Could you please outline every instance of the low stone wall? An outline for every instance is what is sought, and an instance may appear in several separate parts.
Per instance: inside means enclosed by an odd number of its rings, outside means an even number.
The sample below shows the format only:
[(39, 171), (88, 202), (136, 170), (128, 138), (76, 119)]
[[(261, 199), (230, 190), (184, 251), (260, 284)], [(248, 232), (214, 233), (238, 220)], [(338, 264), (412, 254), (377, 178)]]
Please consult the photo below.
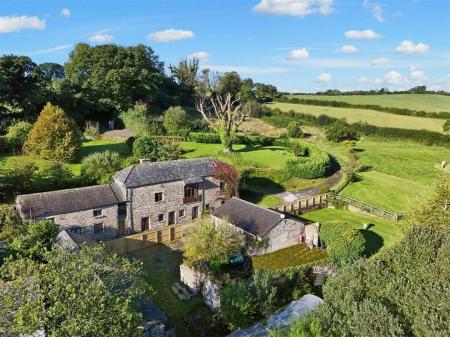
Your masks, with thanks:
[(197, 294), (201, 293), (204, 299), (205, 304), (213, 311), (218, 311), (220, 308), (220, 289), (218, 285), (207, 275), (193, 268), (183, 264), (180, 267), (180, 281), (184, 283), (193, 293)]

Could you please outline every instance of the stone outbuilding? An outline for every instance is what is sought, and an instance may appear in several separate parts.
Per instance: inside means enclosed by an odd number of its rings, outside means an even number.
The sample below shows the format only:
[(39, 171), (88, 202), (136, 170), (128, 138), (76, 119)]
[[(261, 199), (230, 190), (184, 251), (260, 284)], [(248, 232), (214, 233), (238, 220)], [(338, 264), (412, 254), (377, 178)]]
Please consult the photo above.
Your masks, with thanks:
[(227, 223), (233, 226), (250, 238), (257, 240), (262, 244), (252, 252), (256, 255), (274, 251), (300, 243), (307, 242), (315, 242), (314, 237), (318, 237), (318, 225), (312, 226), (273, 210), (234, 197), (225, 202), (212, 213), (212, 217), (215, 223)]

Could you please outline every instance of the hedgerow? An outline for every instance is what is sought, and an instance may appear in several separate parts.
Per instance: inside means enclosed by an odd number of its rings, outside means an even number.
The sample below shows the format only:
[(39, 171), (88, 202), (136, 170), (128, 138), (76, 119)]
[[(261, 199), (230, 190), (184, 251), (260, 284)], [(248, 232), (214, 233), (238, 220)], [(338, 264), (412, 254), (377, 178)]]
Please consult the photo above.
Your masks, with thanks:
[(308, 156), (291, 158), (287, 158), (284, 172), (285, 178), (290, 178), (294, 177), (308, 179), (313, 179), (325, 176), (328, 172), (330, 167), (330, 158), (327, 152), (323, 150), (316, 147), (304, 145), (307, 150)]

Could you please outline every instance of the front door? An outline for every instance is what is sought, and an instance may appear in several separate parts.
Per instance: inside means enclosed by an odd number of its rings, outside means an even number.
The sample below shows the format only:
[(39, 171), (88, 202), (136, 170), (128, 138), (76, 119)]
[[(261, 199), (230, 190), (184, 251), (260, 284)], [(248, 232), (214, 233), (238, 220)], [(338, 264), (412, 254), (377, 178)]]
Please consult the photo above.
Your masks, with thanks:
[(175, 224), (175, 212), (173, 211), (171, 212), (169, 212), (168, 217), (168, 225), (172, 225)]
[(149, 217), (145, 217), (141, 219), (141, 230), (142, 232), (145, 231), (149, 230)]
[(196, 219), (198, 216), (198, 206), (196, 206), (192, 208), (192, 219)]

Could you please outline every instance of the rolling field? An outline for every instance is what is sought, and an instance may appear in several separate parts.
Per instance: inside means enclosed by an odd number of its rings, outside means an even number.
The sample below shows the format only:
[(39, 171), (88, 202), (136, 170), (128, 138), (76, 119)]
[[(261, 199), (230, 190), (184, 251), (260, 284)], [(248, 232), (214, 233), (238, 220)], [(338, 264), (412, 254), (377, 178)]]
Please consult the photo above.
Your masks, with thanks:
[(369, 124), (381, 127), (389, 127), (409, 129), (425, 129), (437, 132), (443, 132), (443, 125), (446, 121), (442, 119), (425, 118), (410, 116), (406, 116), (387, 113), (379, 111), (363, 109), (343, 108), (328, 107), (276, 102), (268, 104), (269, 107), (274, 108), (278, 108), (283, 111), (288, 111), (292, 110), (299, 113), (304, 113), (318, 116), (322, 114), (337, 118), (345, 118), (350, 123), (354, 123), (364, 121)]
[(362, 104), (377, 105), (385, 107), (404, 108), (417, 111), (436, 112), (441, 112), (443, 111), (450, 112), (450, 96), (427, 94), (423, 95), (419, 94), (390, 94), (388, 95), (340, 95), (336, 96), (318, 95), (291, 95), (285, 96), (291, 98), (297, 98), (322, 100), (331, 101), (340, 101), (352, 104)]
[[(450, 148), (435, 146), (428, 146), (411, 142), (397, 141), (385, 141), (377, 139), (363, 138), (356, 145), (359, 167), (364, 166), (363, 172), (358, 172), (359, 179), (344, 189), (341, 194), (352, 197), (395, 212), (407, 212), (413, 207), (416, 201), (432, 184), (434, 179), (442, 173), (439, 164), (442, 160), (450, 161)], [(347, 148), (342, 144), (324, 142), (323, 146), (331, 153), (342, 160), (346, 159)]]

